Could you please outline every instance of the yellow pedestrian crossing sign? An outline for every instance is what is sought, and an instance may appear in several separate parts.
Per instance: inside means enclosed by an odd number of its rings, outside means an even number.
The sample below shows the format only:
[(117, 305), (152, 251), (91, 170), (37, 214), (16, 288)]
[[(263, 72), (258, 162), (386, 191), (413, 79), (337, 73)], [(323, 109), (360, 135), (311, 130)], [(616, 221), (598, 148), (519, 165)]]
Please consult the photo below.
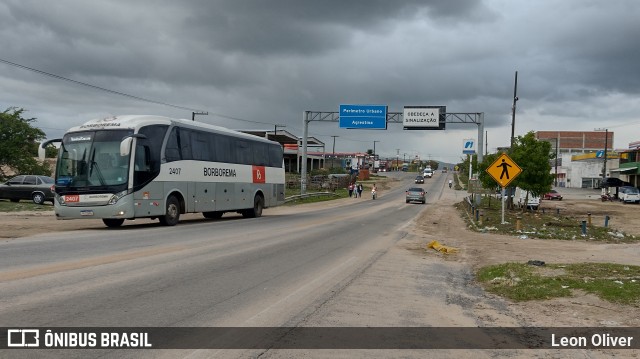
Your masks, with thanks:
[(503, 153), (485, 170), (501, 187), (507, 187), (509, 183), (519, 175), (523, 171), (507, 154)]

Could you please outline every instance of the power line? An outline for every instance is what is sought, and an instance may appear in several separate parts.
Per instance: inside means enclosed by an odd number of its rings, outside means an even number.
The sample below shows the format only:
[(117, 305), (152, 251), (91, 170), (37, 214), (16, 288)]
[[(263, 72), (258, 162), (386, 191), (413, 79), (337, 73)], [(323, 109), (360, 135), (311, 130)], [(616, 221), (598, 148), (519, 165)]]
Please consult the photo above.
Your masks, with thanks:
[(0, 62), (13, 66), (28, 70), (39, 74), (70, 82), (76, 84), (107, 92), (145, 102), (157, 104), (190, 111), (199, 111), (194, 109), (182, 106), (170, 104), (165, 102), (157, 101), (133, 95), (128, 94), (118, 91), (113, 90), (83, 82), (71, 79), (58, 75), (51, 73), (26, 66), (19, 64), (0, 58)]
[(273, 125), (273, 123), (262, 122), (258, 121), (248, 120), (240, 118), (217, 113), (213, 113), (210, 111), (203, 111), (187, 107), (149, 99), (138, 96), (132, 95), (122, 92), (109, 89), (99, 86), (75, 80), (48, 72), (23, 65), (0, 58), (0, 62), (16, 67), (61, 80), (88, 87), (98, 90), (141, 101), (170, 107), (185, 110), (192, 112), (207, 112), (215, 116), (238, 121), (262, 124)]

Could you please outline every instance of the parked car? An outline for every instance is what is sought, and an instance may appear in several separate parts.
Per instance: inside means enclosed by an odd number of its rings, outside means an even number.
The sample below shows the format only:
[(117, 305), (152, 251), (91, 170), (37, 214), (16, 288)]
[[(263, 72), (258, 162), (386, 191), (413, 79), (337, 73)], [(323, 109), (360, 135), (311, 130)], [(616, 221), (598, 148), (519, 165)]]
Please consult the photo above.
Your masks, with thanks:
[(46, 201), (51, 201), (53, 204), (54, 196), (54, 179), (48, 176), (34, 175), (20, 175), (12, 178), (3, 184), (0, 185), (0, 199), (8, 199), (12, 202), (18, 202), (21, 200), (31, 200), (37, 204), (42, 204)]
[(623, 203), (640, 203), (640, 192), (637, 187), (627, 186), (623, 186), (619, 188), (618, 197)]
[[(515, 205), (520, 208), (524, 206), (533, 210), (537, 210), (540, 204), (540, 197), (534, 195), (530, 192), (524, 190), (518, 187), (517, 186), (515, 190), (514, 201)], [(525, 204), (525, 198), (526, 200), (526, 206)]]
[(419, 175), (415, 178), (415, 183), (418, 184), (424, 184), (424, 177)]
[(413, 188), (409, 188), (406, 192), (406, 203), (409, 203), (414, 201), (423, 203), (424, 205), (426, 202), (426, 192), (423, 188), (419, 187), (411, 187)]
[(543, 195), (543, 199), (546, 200), (562, 200), (562, 198), (563, 198), (561, 194), (555, 190), (551, 190), (551, 191)]

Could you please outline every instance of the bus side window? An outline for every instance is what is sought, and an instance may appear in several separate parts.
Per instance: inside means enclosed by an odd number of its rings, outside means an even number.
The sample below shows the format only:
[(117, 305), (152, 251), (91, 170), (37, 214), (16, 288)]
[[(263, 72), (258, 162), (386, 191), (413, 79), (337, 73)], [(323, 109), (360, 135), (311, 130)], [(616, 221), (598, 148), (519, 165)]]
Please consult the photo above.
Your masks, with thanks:
[(183, 160), (190, 160), (194, 159), (193, 157), (192, 150), (191, 135), (192, 131), (187, 129), (182, 128), (179, 132), (179, 138), (180, 150), (181, 156)]
[(253, 150), (253, 156), (254, 164), (260, 166), (266, 166), (269, 164), (268, 161), (268, 149), (267, 144), (262, 143), (258, 142), (259, 143), (254, 143), (252, 144)]
[(155, 172), (159, 172), (160, 168), (161, 158), (161, 151), (162, 145), (169, 125), (151, 125), (143, 127), (139, 130), (139, 133), (143, 134), (148, 138), (141, 144), (147, 145), (150, 151), (149, 164), (151, 171)]
[(236, 163), (243, 164), (253, 164), (253, 155), (251, 146), (248, 142), (240, 139), (235, 139), (236, 154), (237, 158), (236, 159)]
[(167, 162), (177, 161), (181, 159), (180, 150), (178, 143), (178, 138), (177, 127), (174, 127), (171, 132), (169, 136), (165, 150), (165, 158)]
[(281, 145), (280, 145), (272, 144), (274, 145), (269, 145), (269, 165), (270, 167), (274, 167), (281, 168), (283, 164), (283, 150)]
[(208, 134), (200, 131), (193, 131), (191, 138), (193, 157), (194, 160), (211, 161), (213, 156), (209, 149), (209, 145)]
[(138, 144), (136, 147), (135, 160), (134, 164), (135, 166), (135, 171), (147, 172), (151, 172), (150, 159), (150, 150), (148, 146)]
[(213, 135), (214, 146), (215, 150), (214, 155), (214, 161), (218, 162), (229, 163), (236, 163), (235, 159), (235, 155), (233, 151), (232, 151), (230, 138), (228, 136), (217, 134)]

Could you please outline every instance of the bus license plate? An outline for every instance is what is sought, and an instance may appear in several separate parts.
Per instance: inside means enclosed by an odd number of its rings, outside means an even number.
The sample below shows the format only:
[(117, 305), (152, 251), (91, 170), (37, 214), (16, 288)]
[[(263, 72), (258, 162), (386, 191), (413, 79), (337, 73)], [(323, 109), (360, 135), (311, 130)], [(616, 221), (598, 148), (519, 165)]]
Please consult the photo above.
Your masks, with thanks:
[(93, 210), (81, 210), (80, 212), (81, 216), (93, 216), (94, 214)]

